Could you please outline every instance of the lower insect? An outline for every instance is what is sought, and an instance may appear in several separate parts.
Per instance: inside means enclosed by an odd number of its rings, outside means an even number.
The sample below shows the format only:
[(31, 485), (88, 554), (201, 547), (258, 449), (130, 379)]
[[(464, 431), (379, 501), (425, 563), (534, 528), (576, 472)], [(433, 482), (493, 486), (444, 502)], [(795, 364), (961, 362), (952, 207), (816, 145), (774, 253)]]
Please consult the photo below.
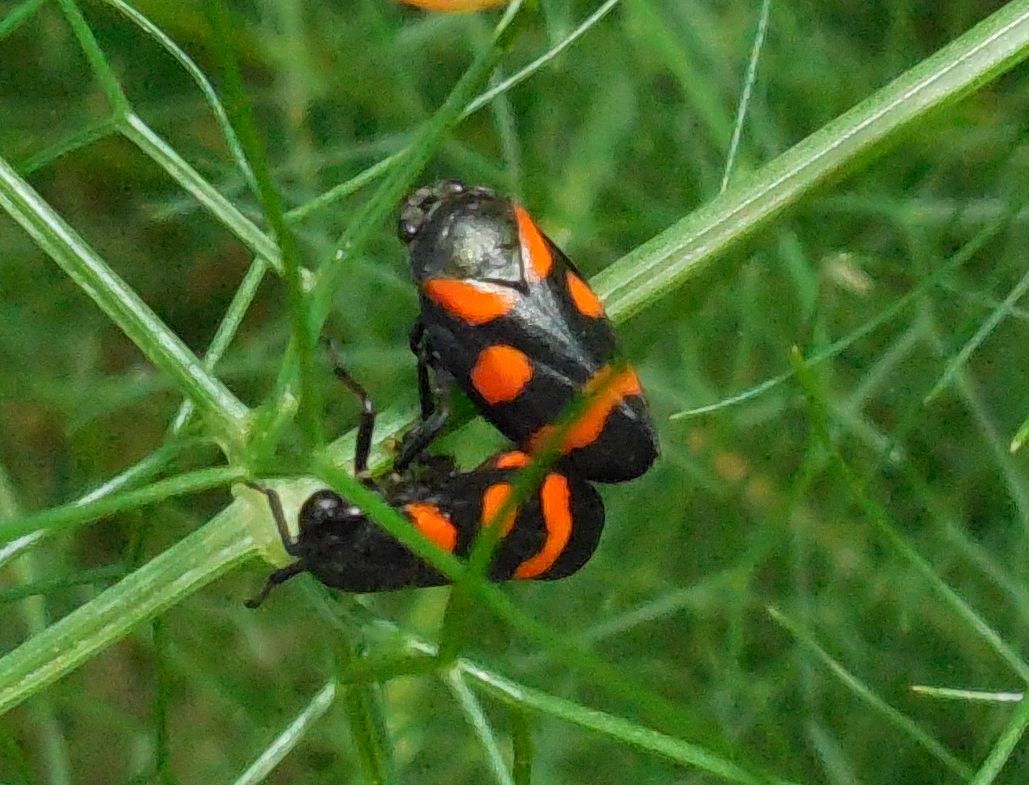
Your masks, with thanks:
[[(490, 580), (530, 579), (551, 580), (571, 575), (587, 562), (597, 547), (605, 518), (600, 496), (586, 480), (554, 470), (547, 472), (536, 489), (515, 506), (510, 501), (518, 473), (529, 464), (529, 458), (519, 451), (497, 455), (472, 472), (455, 472), (446, 460), (441, 467), (414, 477), (365, 480), (419, 532), (443, 550), (460, 557), (467, 556), (477, 536), (488, 526), (500, 526), (499, 540), (486, 573)], [(409, 550), (352, 503), (330, 489), (319, 490), (306, 500), (299, 513), (298, 535), (292, 536), (276, 491), (255, 485), (266, 496), (286, 551), (297, 560), (270, 575), (260, 594), (246, 604), (255, 608), (275, 586), (306, 570), (330, 587), (352, 592), (374, 592), (447, 584), (448, 578)], [(362, 402), (364, 412), (357, 440), (354, 475), (367, 478), (367, 460), (374, 422), (374, 410), (364, 390), (341, 366), (335, 373)]]

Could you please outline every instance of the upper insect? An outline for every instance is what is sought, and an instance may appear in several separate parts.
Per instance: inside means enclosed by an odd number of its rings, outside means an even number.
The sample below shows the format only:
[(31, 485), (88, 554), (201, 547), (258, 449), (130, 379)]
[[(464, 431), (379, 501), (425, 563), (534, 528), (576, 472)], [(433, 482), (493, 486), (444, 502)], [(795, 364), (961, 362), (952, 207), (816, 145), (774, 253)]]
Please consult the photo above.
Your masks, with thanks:
[(421, 315), (412, 336), (412, 345), (419, 357), (424, 428), (414, 441), (420, 446), (442, 426), (446, 413), (436, 412), (428, 368), (452, 376), (488, 420), (530, 453), (554, 439), (567, 468), (591, 480), (618, 482), (634, 478), (646, 471), (658, 455), (656, 436), (638, 378), (622, 358), (611, 323), (606, 317), (602, 303), (571, 263), (519, 205), (484, 187), (467, 187), (453, 180), (414, 191), (402, 209), (397, 233), (409, 245), (412, 275), (420, 289)]

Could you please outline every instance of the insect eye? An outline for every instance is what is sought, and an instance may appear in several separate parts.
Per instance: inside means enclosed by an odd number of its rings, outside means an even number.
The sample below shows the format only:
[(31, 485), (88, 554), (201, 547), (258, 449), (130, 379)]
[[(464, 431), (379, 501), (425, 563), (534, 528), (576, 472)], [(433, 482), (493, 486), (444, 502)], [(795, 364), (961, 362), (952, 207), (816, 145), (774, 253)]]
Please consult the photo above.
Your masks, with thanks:
[(410, 243), (418, 233), (424, 219), (424, 215), (420, 209), (416, 208), (406, 208), (401, 216), (399, 220), (397, 233), (400, 240), (406, 243)]
[(340, 496), (334, 492), (326, 489), (317, 492), (307, 499), (301, 509), (299, 517), (301, 530), (308, 530), (320, 527), (337, 520), (351, 511), (352, 507)]
[(400, 240), (408, 244), (412, 242), (419, 233), (433, 209), (441, 202), (461, 194), (467, 190), (463, 183), (455, 180), (443, 180), (432, 186), (420, 188), (412, 193), (405, 201), (398, 223), (397, 233)]
[(452, 179), (441, 180), (434, 189), (441, 195), (453, 195), (462, 193), (466, 190), (466, 186), (460, 181)]

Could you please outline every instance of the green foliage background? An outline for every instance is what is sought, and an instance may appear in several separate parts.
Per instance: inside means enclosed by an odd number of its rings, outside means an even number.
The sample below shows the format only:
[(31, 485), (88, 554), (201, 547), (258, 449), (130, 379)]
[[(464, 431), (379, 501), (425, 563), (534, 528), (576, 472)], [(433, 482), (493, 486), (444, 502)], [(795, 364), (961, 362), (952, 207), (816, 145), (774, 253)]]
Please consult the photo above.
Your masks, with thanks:
[[(942, 107), (895, 126), (855, 155), (844, 150), (859, 123), (829, 125), (826, 184), (755, 218), (740, 195), (755, 189), (786, 197), (801, 168), (761, 168), (997, 12), (1029, 28), (1029, 2), (774, 2), (762, 37), (757, 2), (623, 0), (563, 52), (458, 124), (440, 109), (475, 59), (486, 62), (499, 15), (435, 16), (384, 1), (232, 3), (220, 28), (216, 3), (148, 1), (135, 5), (159, 30), (146, 32), (119, 2), (28, 2), (0, 4), (0, 158), (11, 170), (0, 196), (0, 520), (0, 696), (15, 695), (0, 721), (0, 783), (252, 782), (275, 760), (268, 782), (579, 782), (1025, 783), (1025, 654), (1029, 616), (1029, 459), (1014, 447), (1029, 412), (1029, 306), (1019, 301), (1029, 282), (1029, 81), (1023, 64), (1029, 36), (971, 90), (952, 81)], [(147, 589), (115, 583), (163, 552), (181, 554), (229, 503), (231, 478), (326, 471), (317, 436), (351, 429), (357, 412), (316, 351), (276, 385), (299, 315), (296, 263), (336, 275), (326, 333), (340, 339), (348, 365), (392, 423), (407, 423), (415, 401), (414, 366), (405, 343), (418, 306), (390, 209), (376, 211), (373, 197), (447, 176), (514, 193), (587, 275), (598, 278), (657, 415), (663, 458), (639, 482), (601, 488), (609, 515), (600, 552), (578, 576), (552, 585), (507, 585), (495, 595), (428, 590), (355, 598), (336, 595), (306, 578), (278, 591), (258, 613), (242, 608), (268, 570), (249, 541), (274, 535), (262, 507), (232, 503), (226, 531), (242, 544), (181, 591), (167, 575), (156, 582), (171, 607), (141, 612), (129, 635), (90, 628), (98, 652), (59, 680), (30, 687), (18, 659), (47, 627), (65, 653), (88, 634), (49, 625), (80, 607), (88, 628), (100, 592), (141, 607)], [(258, 281), (279, 214), (247, 184), (209, 102), (159, 39), (162, 32), (196, 63), (224, 100), (258, 181), (275, 183), (297, 244), (261, 282), (215, 375), (251, 412), (233, 439), (194, 385), (170, 372), (152, 324), (131, 340), (9, 215), (15, 179), (24, 178), (194, 353), (202, 357), (246, 275)], [(545, 0), (518, 16), (501, 42), (496, 84), (564, 41), (598, 4)], [(118, 476), (117, 492), (224, 463), (230, 466), (202, 491), (104, 516), (73, 510), (66, 519), (24, 517), (71, 502)], [(441, 443), (470, 466), (500, 442), (482, 422), (471, 422)], [(732, 138), (755, 40), (761, 48), (737, 151)], [(172, 438), (167, 432), (185, 395), (206, 415)], [(703, 231), (729, 222), (720, 205), (740, 206), (739, 223), (705, 247)], [(333, 262), (342, 232), (363, 233), (344, 263)], [(112, 105), (100, 52), (131, 107)], [(17, 533), (44, 532), (34, 549), (2, 550)], [(441, 641), (462, 659), (426, 662), (426, 647)], [(292, 421), (285, 387), (306, 392), (302, 414)], [(389, 158), (412, 144), (428, 162)], [(211, 207), (200, 185), (225, 198)], [(346, 442), (329, 450), (343, 466)], [(246, 90), (232, 86), (235, 60)]]

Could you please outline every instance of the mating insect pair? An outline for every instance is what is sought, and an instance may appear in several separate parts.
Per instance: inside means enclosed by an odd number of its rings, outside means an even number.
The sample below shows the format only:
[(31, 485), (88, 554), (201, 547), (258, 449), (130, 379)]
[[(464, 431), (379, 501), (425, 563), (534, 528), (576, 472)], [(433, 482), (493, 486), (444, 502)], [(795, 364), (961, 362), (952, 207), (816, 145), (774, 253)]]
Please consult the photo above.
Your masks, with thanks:
[[(644, 474), (657, 456), (656, 437), (637, 376), (620, 356), (615, 334), (601, 303), (564, 254), (539, 229), (523, 208), (489, 190), (446, 181), (415, 191), (402, 208), (398, 235), (409, 245), (413, 275), (420, 289), (421, 315), (412, 334), (412, 348), (418, 358), (422, 422), (404, 441), (394, 468), (400, 473), (423, 458), (424, 450), (445, 424), (449, 409), (436, 397), (433, 383), (457, 383), (489, 421), (525, 451), (498, 455), (470, 473), (457, 473), (448, 466), (416, 481), (404, 478), (367, 482), (432, 542), (453, 554), (466, 556), (476, 536), (495, 518), (511, 494), (515, 475), (541, 451), (556, 451), (557, 463), (544, 476), (538, 488), (502, 522), (501, 539), (487, 573), (490, 580), (560, 578), (575, 572), (588, 560), (597, 546), (604, 519), (603, 503), (588, 481), (619, 482)], [(298, 561), (272, 574), (255, 604), (275, 585), (302, 571), (311, 571), (325, 584), (348, 591), (367, 592), (446, 583), (444, 576), (411, 553), (361, 510), (330, 490), (319, 491), (306, 501), (300, 512), (298, 537), (292, 538), (276, 493), (266, 490), (285, 547)], [(355, 473), (364, 477), (374, 422), (373, 409), (363, 389), (340, 368), (336, 373), (362, 401), (364, 413), (356, 442)]]

